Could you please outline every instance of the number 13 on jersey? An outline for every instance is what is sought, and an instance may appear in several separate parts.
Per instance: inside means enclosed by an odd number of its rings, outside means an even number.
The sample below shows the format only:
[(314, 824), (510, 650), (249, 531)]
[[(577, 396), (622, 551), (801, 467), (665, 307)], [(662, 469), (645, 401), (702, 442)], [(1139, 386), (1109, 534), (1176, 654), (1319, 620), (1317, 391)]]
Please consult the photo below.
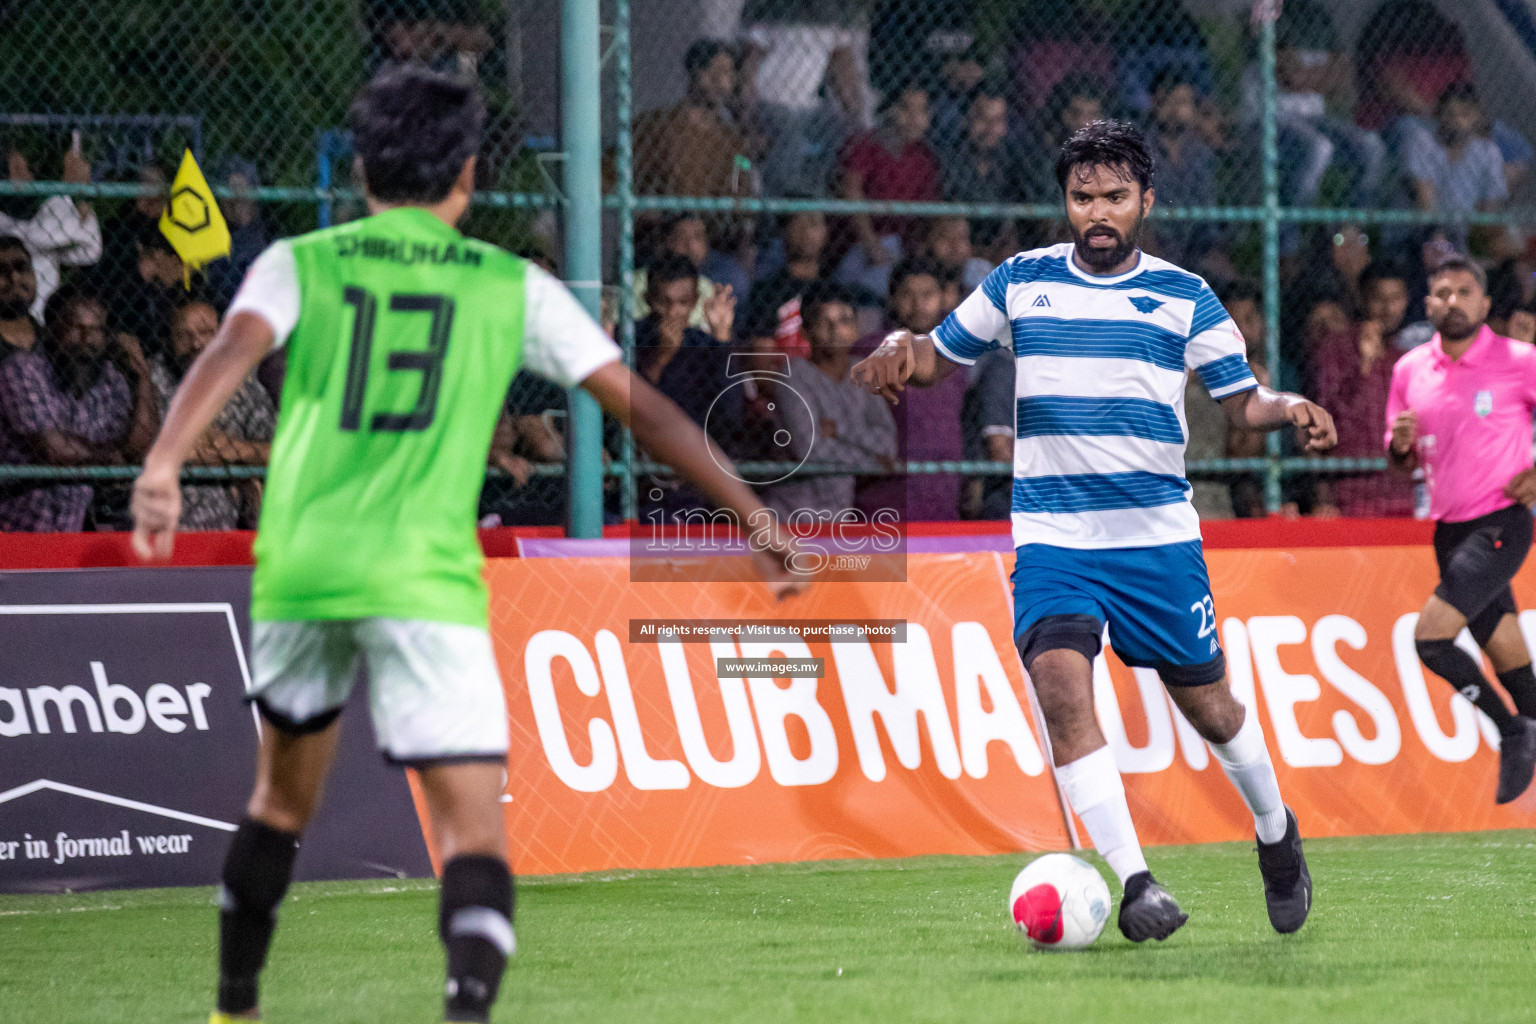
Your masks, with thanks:
[(378, 318), (379, 298), (365, 289), (349, 286), (344, 289), (343, 302), (353, 308), (354, 314), (340, 424), (341, 430), (356, 431), (363, 429), (382, 432), (418, 431), (427, 429), (433, 423), (454, 316), (454, 300), (441, 294), (391, 294), (387, 306), (390, 315), (429, 314), (430, 320), (422, 324), (427, 334), (427, 348), (390, 351), (386, 364), (389, 371), (420, 373), (419, 390), (414, 407), (405, 412), (376, 412), (363, 427), (363, 414), (369, 383), (369, 372)]

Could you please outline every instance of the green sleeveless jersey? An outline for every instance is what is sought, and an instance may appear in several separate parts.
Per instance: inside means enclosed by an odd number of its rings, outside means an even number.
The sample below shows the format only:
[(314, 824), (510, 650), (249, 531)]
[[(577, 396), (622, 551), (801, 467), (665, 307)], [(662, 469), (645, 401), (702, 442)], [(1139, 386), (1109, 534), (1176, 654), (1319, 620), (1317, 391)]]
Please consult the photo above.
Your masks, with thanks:
[(298, 312), (288, 339), (286, 373), (255, 549), (252, 615), (258, 621), (397, 617), (486, 626), (487, 604), (475, 518), (493, 432), (524, 345), (526, 262), (490, 244), (466, 238), (424, 209), (404, 207), (279, 243), (291, 249)]

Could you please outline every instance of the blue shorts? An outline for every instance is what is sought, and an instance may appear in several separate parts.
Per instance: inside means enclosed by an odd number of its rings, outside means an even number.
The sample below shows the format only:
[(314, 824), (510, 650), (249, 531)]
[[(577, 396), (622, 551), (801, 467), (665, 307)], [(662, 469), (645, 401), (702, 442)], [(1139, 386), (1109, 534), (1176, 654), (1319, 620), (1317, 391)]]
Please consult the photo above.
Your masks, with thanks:
[(1202, 685), (1222, 678), (1226, 662), (1218, 640), (1215, 610), (1199, 540), (1151, 547), (1107, 549), (1072, 549), (1036, 543), (1018, 547), (1013, 577), (1016, 644), (1026, 661), (1044, 650), (1061, 647), (1081, 650), (1090, 631), (1094, 654), (1106, 623), (1115, 652), (1126, 665), (1154, 668), (1169, 685)]

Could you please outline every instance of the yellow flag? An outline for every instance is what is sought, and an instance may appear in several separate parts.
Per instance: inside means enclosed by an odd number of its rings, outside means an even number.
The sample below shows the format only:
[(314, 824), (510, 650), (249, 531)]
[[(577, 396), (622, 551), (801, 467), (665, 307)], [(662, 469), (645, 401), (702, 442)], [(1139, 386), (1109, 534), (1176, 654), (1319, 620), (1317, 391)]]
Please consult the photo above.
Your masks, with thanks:
[(191, 151), (186, 150), (172, 186), (169, 201), (160, 221), (160, 229), (182, 260), (185, 268), (185, 285), (190, 288), (190, 273), (207, 263), (229, 254), (231, 249), (230, 232), (213, 194)]

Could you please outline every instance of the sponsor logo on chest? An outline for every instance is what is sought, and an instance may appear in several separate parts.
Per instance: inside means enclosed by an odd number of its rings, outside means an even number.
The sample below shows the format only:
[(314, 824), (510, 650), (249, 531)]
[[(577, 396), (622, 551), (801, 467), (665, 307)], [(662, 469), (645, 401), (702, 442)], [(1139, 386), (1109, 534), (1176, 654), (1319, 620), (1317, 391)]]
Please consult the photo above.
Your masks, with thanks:
[(1479, 390), (1474, 397), (1474, 413), (1480, 417), (1487, 417), (1493, 410), (1493, 395), (1491, 390)]

